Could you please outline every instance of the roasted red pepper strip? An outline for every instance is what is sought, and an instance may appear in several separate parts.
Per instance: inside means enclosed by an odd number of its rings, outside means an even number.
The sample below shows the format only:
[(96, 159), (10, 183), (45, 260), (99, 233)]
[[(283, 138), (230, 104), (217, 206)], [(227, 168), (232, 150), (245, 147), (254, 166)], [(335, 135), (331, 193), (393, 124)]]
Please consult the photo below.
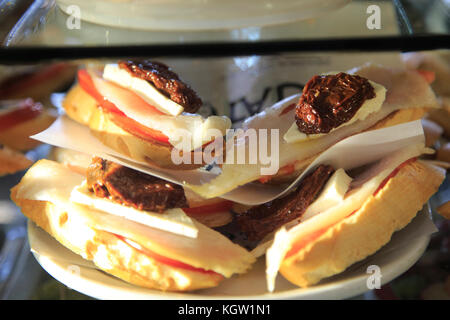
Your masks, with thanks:
[(105, 110), (118, 115), (125, 116), (125, 114), (121, 111), (112, 103), (105, 99), (97, 90), (89, 73), (85, 70), (78, 70), (78, 80), (79, 84), (83, 90), (96, 100), (99, 105)]
[(149, 128), (144, 126), (130, 118), (129, 118), (112, 103), (104, 98), (97, 90), (89, 73), (85, 70), (78, 70), (78, 80), (80, 85), (83, 90), (96, 100), (100, 107), (111, 114), (113, 122), (124, 130), (145, 140), (155, 141), (165, 144), (169, 144), (169, 138), (160, 131)]
[(26, 99), (19, 102), (18, 107), (13, 109), (10, 111), (0, 115), (0, 131), (4, 131), (15, 126), (27, 121), (35, 118), (39, 116), (43, 111), (43, 107), (41, 103), (36, 103), (31, 99)]
[(430, 84), (434, 82), (435, 78), (435, 73), (433, 71), (421, 70), (417, 70), (420, 75), (425, 79), (428, 84)]

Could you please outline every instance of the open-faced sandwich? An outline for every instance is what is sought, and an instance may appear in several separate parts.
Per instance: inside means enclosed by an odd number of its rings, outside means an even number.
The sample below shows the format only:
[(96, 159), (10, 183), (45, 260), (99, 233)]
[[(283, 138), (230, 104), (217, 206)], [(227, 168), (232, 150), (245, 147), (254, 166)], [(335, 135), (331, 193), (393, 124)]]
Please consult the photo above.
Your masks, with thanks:
[(287, 195), (264, 204), (249, 208), (238, 215), (237, 220), (239, 227), (250, 239), (260, 243), (252, 252), (256, 256), (266, 255), (268, 288), (272, 291), (274, 287), (276, 274), (279, 272), (291, 282), (302, 287), (311, 286), (323, 279), (342, 272), (351, 265), (373, 254), (390, 241), (394, 232), (404, 228), (437, 190), (445, 178), (445, 170), (428, 164), (417, 158), (423, 154), (434, 152), (420, 143), (399, 150), (373, 163), (347, 171), (327, 165), (320, 165), (310, 174), (304, 178), (298, 186)]
[(36, 147), (42, 143), (29, 137), (48, 128), (56, 118), (56, 110), (46, 107), (49, 103), (51, 94), (59, 90), (64, 90), (73, 83), (77, 68), (76, 64), (62, 63), (53, 63), (48, 65), (4, 66), (0, 69), (0, 143), (2, 147), (0, 151), (0, 175), (11, 174), (26, 169), (32, 164), (32, 160), (23, 153)]
[[(244, 131), (265, 129), (270, 130), (278, 130), (278, 141), (268, 141), (267, 150), (271, 149), (273, 143), (277, 143), (278, 171), (270, 175), (264, 175), (262, 168), (268, 167), (263, 159), (258, 158), (255, 164), (226, 162), (222, 166), (222, 173), (216, 178), (205, 184), (188, 186), (204, 197), (218, 197), (248, 182), (283, 183), (292, 181), (325, 150), (347, 137), (369, 130), (382, 128), (419, 119), (424, 115), (427, 109), (437, 107), (436, 98), (425, 77), (415, 70), (390, 69), (377, 65), (370, 64), (344, 72), (316, 75), (308, 81), (301, 95), (296, 95), (285, 99), (258, 114), (247, 119), (242, 126)], [(248, 139), (236, 139), (235, 145), (227, 146), (227, 159), (232, 157), (229, 154), (242, 147), (248, 153), (250, 149)]]
[(430, 110), (423, 121), (426, 135), (428, 135), (428, 139), (429, 146), (433, 146), (437, 150), (435, 159), (443, 166), (450, 167), (450, 144), (448, 141), (450, 138), (450, 88), (449, 84), (450, 80), (450, 50), (438, 50), (434, 51), (414, 52), (403, 53), (402, 57), (406, 66), (411, 69), (426, 75), (433, 79), (431, 86), (436, 94), (439, 104), (439, 108)]
[[(232, 122), (227, 117), (219, 116), (210, 116), (206, 118), (196, 113), (202, 105), (202, 101), (193, 89), (181, 80), (176, 73), (163, 63), (145, 60), (141, 61), (121, 61), (117, 64), (106, 64), (102, 71), (94, 68), (83, 69), (78, 72), (78, 82), (68, 93), (63, 103), (63, 107), (70, 118), (89, 127), (94, 135), (105, 145), (137, 161), (153, 164), (162, 167), (180, 170), (197, 168), (205, 165), (201, 154), (203, 148), (217, 138), (222, 139)], [(173, 161), (172, 154), (175, 147), (185, 157), (187, 153), (189, 160), (179, 163)], [(196, 157), (194, 153), (199, 153), (201, 157)], [(212, 131), (217, 134), (211, 136)]]
[(198, 196), (191, 197), (182, 187), (99, 158), (94, 158), (84, 174), (61, 163), (49, 160), (40, 160), (29, 169), (19, 184), (12, 189), (11, 198), (21, 209), (23, 214), (65, 246), (86, 259), (91, 260), (101, 269), (130, 283), (159, 290), (182, 291), (213, 287), (232, 275), (246, 272), (256, 259), (249, 252), (208, 226), (215, 227), (229, 222), (231, 203), (220, 199), (213, 201), (201, 201)]

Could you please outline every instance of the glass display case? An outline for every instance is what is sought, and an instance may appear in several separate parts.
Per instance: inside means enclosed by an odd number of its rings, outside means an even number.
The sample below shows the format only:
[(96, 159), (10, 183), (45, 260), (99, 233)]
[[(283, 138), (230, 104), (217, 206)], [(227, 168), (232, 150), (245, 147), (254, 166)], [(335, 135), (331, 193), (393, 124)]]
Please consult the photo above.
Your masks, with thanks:
[[(127, 53), (144, 50), (153, 55), (152, 49), (161, 50), (168, 56), (182, 56), (192, 52), (175, 52), (178, 47), (187, 48), (191, 46), (200, 45), (201, 50), (195, 51), (197, 55), (232, 55), (259, 53), (261, 44), (266, 45), (263, 49), (298, 51), (329, 48), (334, 49), (344, 49), (345, 42), (334, 45), (332, 40), (376, 39), (380, 37), (393, 38), (408, 36), (427, 36), (446, 35), (448, 31), (448, 8), (443, 1), (379, 1), (374, 5), (369, 1), (305, 1), (283, 1), (283, 5), (266, 0), (263, 5), (256, 1), (246, 3), (245, 8), (236, 7), (235, 11), (252, 12), (260, 19), (254, 20), (251, 13), (245, 15), (249, 18), (232, 20), (237, 13), (231, 10), (238, 4), (228, 3), (222, 8), (214, 1), (208, 1), (197, 7), (219, 12), (222, 19), (211, 17), (218, 24), (196, 17), (207, 13), (196, 13), (194, 9), (173, 19), (180, 24), (169, 21), (168, 25), (159, 29), (152, 25), (140, 27), (121, 17), (128, 14), (136, 18), (140, 6), (153, 8), (154, 15), (144, 20), (158, 22), (168, 16), (159, 13), (155, 6), (165, 7), (158, 2), (122, 2), (111, 5), (110, 11), (103, 9), (102, 5), (107, 6), (107, 1), (89, 5), (87, 1), (74, 2), (72, 6), (74, 12), (70, 16), (62, 10), (68, 11), (66, 1), (35, 1), (11, 29), (3, 41), (4, 47), (31, 47), (42, 49), (58, 49), (65, 48), (64, 53), (71, 49), (119, 47)], [(370, 41), (355, 43), (363, 51), (365, 45), (370, 45)], [(125, 6), (119, 18), (114, 19), (114, 15), (121, 10), (119, 6)], [(115, 51), (101, 50), (104, 55), (114, 55)], [(308, 41), (325, 40), (312, 43), (317, 47), (308, 47)], [(272, 22), (269, 18), (278, 14), (279, 18)], [(175, 1), (169, 4), (174, 7), (181, 5)], [(5, 9), (11, 6), (11, 2), (4, 2)], [(217, 52), (214, 45), (218, 45), (223, 52)], [(228, 25), (220, 26), (220, 21), (227, 21)], [(108, 16), (107, 21), (102, 20), (103, 16)], [(185, 24), (193, 23), (189, 29)], [(147, 14), (143, 8), (142, 15)], [(241, 54), (237, 50), (245, 50)], [(207, 21), (203, 26), (202, 21)]]
[[(426, 52), (447, 63), (446, 72), (450, 67), (449, 49), (450, 3), (444, 0), (422, 1), (393, 0), (389, 1), (342, 0), (228, 1), (211, 0), (127, 1), (18, 0), (0, 2), (1, 37), (0, 58), (0, 100), (4, 100), (1, 82), (19, 71), (24, 74), (35, 67), (56, 70), (61, 63), (69, 69), (60, 84), (39, 100), (46, 108), (60, 107), (61, 98), (76, 80), (76, 69), (88, 65), (97, 65), (130, 58), (153, 58), (170, 65), (203, 98), (203, 105), (198, 112), (203, 116), (222, 115), (229, 117), (234, 127), (238, 127), (248, 118), (301, 91), (312, 75), (348, 69), (371, 62), (394, 68), (403, 63), (415, 64), (414, 59), (409, 59), (405, 52)], [(436, 214), (436, 208), (450, 200), (449, 174), (439, 190), (424, 207), (422, 216), (432, 216), (438, 230), (424, 229), (421, 221), (415, 220), (413, 226), (396, 236), (396, 240), (380, 254), (353, 266), (344, 274), (302, 291), (284, 282), (277, 293), (282, 298), (408, 299), (425, 298), (438, 299), (446, 294), (444, 287), (450, 285), (450, 262), (448, 254), (449, 223)], [(66, 261), (43, 259), (36, 250), (31, 252), (29, 238), (34, 239), (36, 246), (46, 251), (48, 240), (35, 226), (29, 224), (10, 200), (10, 189), (19, 182), (25, 171), (0, 177), (0, 299), (43, 299), (140, 298), (160, 299), (159, 293), (122, 284), (120, 280), (114, 279), (68, 255)], [(175, 294), (166, 296), (174, 299), (215, 297), (266, 298), (264, 267), (261, 260), (256, 269), (259, 273), (246, 279), (248, 293), (238, 294), (241, 289), (232, 284), (196, 294)], [(380, 264), (386, 271), (382, 289), (372, 290), (366, 286), (366, 267), (373, 261)], [(51, 147), (45, 144), (23, 152), (33, 161), (48, 157)], [(408, 239), (408, 233), (426, 233), (427, 237), (416, 239), (406, 246), (402, 237)], [(444, 146), (449, 140), (442, 131), (437, 146)], [(254, 279), (261, 277), (261, 285), (251, 287)], [(402, 249), (392, 254), (397, 242)], [(443, 88), (439, 97), (447, 97)], [(37, 77), (37, 82), (47, 79)]]

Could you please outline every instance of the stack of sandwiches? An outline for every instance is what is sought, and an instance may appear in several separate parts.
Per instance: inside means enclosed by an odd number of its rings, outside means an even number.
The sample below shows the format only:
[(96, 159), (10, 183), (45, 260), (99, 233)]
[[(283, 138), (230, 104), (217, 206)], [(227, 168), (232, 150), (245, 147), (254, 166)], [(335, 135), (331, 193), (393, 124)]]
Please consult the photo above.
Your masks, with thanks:
[[(69, 249), (94, 263), (99, 269), (135, 285), (166, 291), (189, 291), (217, 286), (232, 276), (249, 272), (255, 262), (265, 256), (268, 290), (273, 292), (277, 274), (281, 273), (287, 280), (301, 287), (312, 286), (373, 254), (389, 242), (393, 233), (405, 227), (438, 189), (445, 177), (445, 170), (423, 161), (423, 156), (432, 152), (423, 139), (397, 149), (383, 157), (351, 169), (323, 163), (311, 168), (311, 164), (324, 152), (345, 139), (362, 133), (386, 128), (420, 119), (431, 109), (439, 107), (429, 80), (416, 70), (390, 69), (371, 64), (343, 72), (336, 72), (313, 76), (301, 92), (280, 102), (245, 121), (242, 129), (279, 129), (278, 150), (279, 169), (270, 176), (260, 169), (266, 164), (259, 157), (255, 163), (174, 163), (172, 155), (179, 141), (178, 129), (189, 135), (190, 148), (181, 150), (189, 160), (203, 154), (216, 140), (228, 142), (221, 151), (227, 158), (241, 143), (247, 151), (249, 140), (226, 136), (232, 122), (225, 116), (204, 117), (197, 113), (202, 104), (201, 98), (171, 68), (160, 62), (141, 60), (128, 60), (95, 68), (79, 69), (77, 82), (67, 93), (63, 105), (66, 115), (76, 122), (88, 128), (94, 137), (116, 152), (139, 163), (170, 170), (203, 170), (214, 165), (220, 170), (215, 178), (200, 184), (177, 184), (95, 155), (84, 155), (67, 150), (55, 149), (50, 160), (42, 160), (33, 165), (11, 192), (11, 198), (28, 218)], [(238, 203), (227, 198), (229, 192), (250, 184), (265, 187), (288, 185), (302, 174), (302, 179), (279, 197), (256, 205)], [(213, 137), (205, 133), (212, 129), (220, 134)], [(223, 232), (223, 227), (234, 230), (234, 235)]]

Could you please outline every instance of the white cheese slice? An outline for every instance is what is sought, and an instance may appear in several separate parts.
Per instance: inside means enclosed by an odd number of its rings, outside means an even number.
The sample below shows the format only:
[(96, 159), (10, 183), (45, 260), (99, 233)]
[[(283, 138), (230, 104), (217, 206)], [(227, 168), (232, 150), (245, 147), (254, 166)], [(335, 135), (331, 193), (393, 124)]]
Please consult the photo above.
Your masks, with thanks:
[(47, 201), (60, 205), (65, 205), (68, 197), (74, 187), (82, 183), (85, 177), (81, 174), (71, 170), (62, 164), (44, 159), (35, 163), (27, 172), (23, 179), (27, 181), (26, 185), (22, 185), (17, 192), (17, 197), (30, 200)]
[[(99, 211), (95, 220), (88, 221), (92, 227), (98, 229), (117, 234), (135, 242), (153, 252), (162, 256), (178, 261), (182, 262), (194, 267), (206, 270), (212, 270), (226, 277), (229, 277), (236, 273), (245, 273), (251, 266), (255, 262), (255, 258), (244, 248), (232, 242), (227, 238), (215, 230), (195, 221), (194, 222), (199, 231), (197, 238), (191, 238), (157, 229), (147, 227), (141, 224), (133, 223), (135, 227), (123, 227), (120, 218), (116, 216), (106, 215), (102, 215)], [(86, 216), (85, 219), (90, 219), (90, 216)]]
[[(329, 131), (331, 132), (343, 126), (349, 125), (357, 121), (366, 119), (369, 114), (376, 112), (380, 110), (386, 97), (386, 88), (379, 84), (369, 80), (369, 83), (373, 86), (375, 94), (374, 98), (365, 100), (363, 104), (360, 108), (350, 120)], [(311, 139), (316, 139), (322, 137), (327, 134), (322, 133), (316, 134), (307, 134), (300, 132), (296, 123), (294, 122), (286, 133), (283, 137), (286, 142), (291, 143), (299, 142)]]
[(155, 113), (150, 111), (147, 104), (142, 102), (139, 97), (134, 92), (116, 85), (110, 82), (91, 74), (95, 87), (104, 98), (112, 103), (128, 117), (147, 127), (160, 131), (168, 137), (170, 143), (178, 149), (185, 151), (190, 151), (200, 147), (206, 143), (211, 141), (218, 136), (224, 136), (226, 132), (231, 126), (231, 122), (229, 118), (224, 116), (212, 116), (205, 118), (199, 115), (186, 113), (176, 116)]
[[(273, 245), (268, 248), (266, 255), (266, 261), (271, 261), (271, 263), (266, 262), (266, 279), (267, 287), (269, 292), (273, 292), (275, 288), (275, 278), (277, 274), (283, 260), (289, 249), (288, 246), (277, 245)], [(279, 229), (275, 235), (275, 239), (274, 240), (275, 244), (284, 243), (289, 242), (289, 235), (287, 229), (283, 227)]]
[(92, 161), (92, 155), (65, 148), (57, 147), (53, 147), (49, 156), (49, 160), (53, 160), (66, 166), (72, 170), (76, 171), (81, 174), (85, 175), (88, 167)]
[(233, 243), (227, 238), (216, 231), (194, 221), (194, 225), (198, 230), (198, 236), (193, 238), (147, 226), (116, 215), (112, 215), (88, 206), (76, 204), (70, 201), (70, 197), (73, 187), (81, 183), (84, 179), (83, 175), (78, 174), (55, 162), (47, 160), (40, 160), (31, 167), (22, 179), (17, 189), (17, 198), (44, 201), (49, 201), (58, 207), (63, 208), (69, 213), (69, 217), (78, 227), (70, 231), (73, 237), (70, 239), (76, 238), (76, 233), (92, 230), (101, 230), (122, 236), (160, 255), (195, 267), (214, 271), (228, 277), (236, 273), (245, 273), (256, 260), (245, 248)]
[(139, 210), (131, 207), (115, 203), (105, 198), (99, 198), (94, 195), (88, 190), (86, 180), (80, 185), (72, 189), (70, 200), (76, 203), (85, 205), (107, 213), (123, 217), (130, 220), (140, 223), (144, 225), (193, 238), (197, 237), (198, 231), (190, 217), (186, 215), (182, 209), (178, 208), (169, 209), (162, 213), (151, 212)]
[(343, 200), (352, 180), (352, 178), (346, 174), (345, 169), (340, 168), (334, 172), (334, 173), (328, 180), (318, 198), (310, 205), (302, 216), (300, 221), (303, 221), (321, 212), (323, 212), (332, 207), (340, 204)]
[(133, 91), (138, 94), (147, 102), (165, 113), (176, 116), (182, 113), (184, 109), (183, 107), (169, 98), (162, 94), (151, 84), (147, 81), (133, 76), (126, 70), (122, 69), (116, 64), (106, 64), (103, 73), (103, 78)]
[[(428, 151), (423, 144), (416, 144), (398, 151), (380, 161), (377, 165), (361, 176), (353, 181), (358, 187), (354, 186), (355, 190), (342, 201), (340, 205), (331, 207), (327, 210), (308, 219), (289, 229), (288, 232), (282, 229), (278, 230), (274, 237), (273, 243), (266, 253), (266, 272), (268, 288), (273, 290), (278, 271), (284, 259), (285, 254), (289, 251), (297, 241), (304, 239), (315, 232), (324, 228), (330, 227), (346, 218), (349, 214), (360, 208), (364, 203), (372, 195), (387, 176), (401, 164), (405, 161)], [(276, 254), (276, 252), (280, 252), (284, 254)], [(277, 235), (278, 231), (281, 235)]]

